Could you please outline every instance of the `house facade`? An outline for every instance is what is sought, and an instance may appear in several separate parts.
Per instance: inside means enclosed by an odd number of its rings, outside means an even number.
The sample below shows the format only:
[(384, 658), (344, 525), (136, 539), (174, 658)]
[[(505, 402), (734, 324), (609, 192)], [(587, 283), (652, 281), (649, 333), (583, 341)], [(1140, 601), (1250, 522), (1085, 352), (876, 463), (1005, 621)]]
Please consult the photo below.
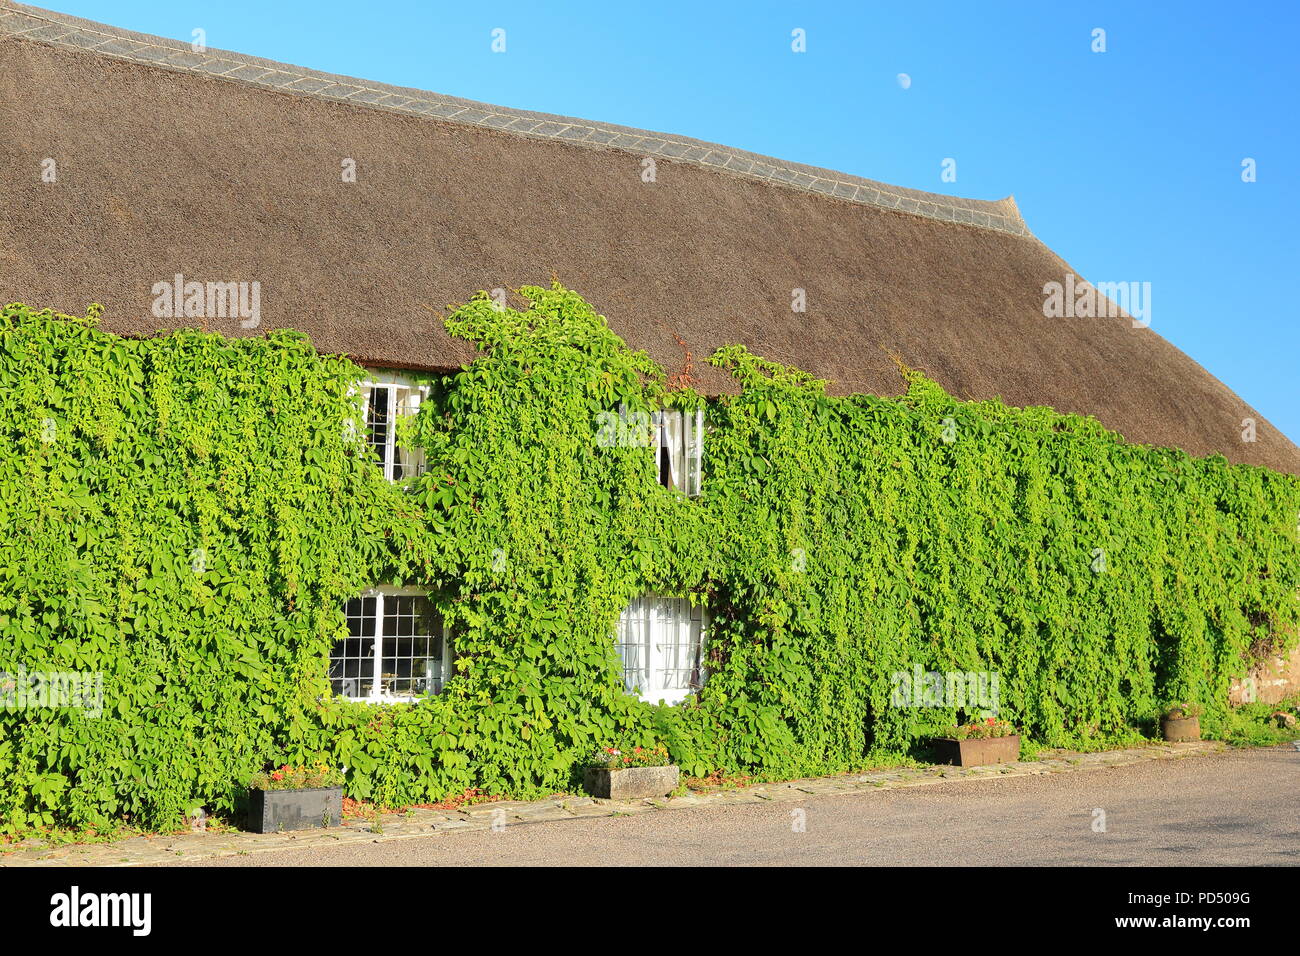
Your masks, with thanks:
[[(331, 689), (350, 700), (378, 703), (410, 703), (425, 695), (440, 693), (453, 673), (454, 644), (452, 634), (422, 587), (378, 584), (345, 604), (348, 636), (335, 642), (329, 657)], [(707, 608), (682, 597), (647, 593), (635, 599), (619, 617), (615, 645), (623, 665), (624, 687), (647, 703), (678, 703), (701, 687), (706, 673), (703, 654), (708, 618)], [(706, 430), (704, 407), (690, 411), (663, 409), (630, 418), (623, 412), (598, 416), (596, 442), (610, 445), (623, 442), (643, 449), (661, 486), (691, 499), (701, 494)], [(385, 479), (396, 484), (423, 474), (425, 467), (422, 449), (399, 438), (399, 421), (418, 415), (421, 402), (429, 397), (429, 387), (415, 376), (371, 368), (355, 390), (366, 441)]]
[(113, 817), (162, 826), (192, 805), (236, 808), (241, 779), (270, 763), (323, 761), (348, 768), (349, 795), (394, 806), (471, 794), (529, 796), (570, 787), (595, 746), (663, 743), (688, 773), (779, 777), (848, 771), (973, 715), (966, 702), (895, 702), (895, 674), (998, 674), (1002, 715), (1053, 747), (1132, 738), (1171, 695), (1206, 702), (1211, 728), (1253, 652), (1284, 653), (1295, 643), (1300, 450), (1232, 392), (1134, 315), (1047, 315), (1047, 290), (1077, 277), (1029, 231), (1013, 200), (967, 200), (912, 190), (666, 134), (503, 108), (281, 64), (10, 4), (0, 6), (0, 298), (6, 305), (0, 352), (0, 672), (106, 674), (101, 714), (45, 707), (0, 713), (0, 823), (89, 825)]

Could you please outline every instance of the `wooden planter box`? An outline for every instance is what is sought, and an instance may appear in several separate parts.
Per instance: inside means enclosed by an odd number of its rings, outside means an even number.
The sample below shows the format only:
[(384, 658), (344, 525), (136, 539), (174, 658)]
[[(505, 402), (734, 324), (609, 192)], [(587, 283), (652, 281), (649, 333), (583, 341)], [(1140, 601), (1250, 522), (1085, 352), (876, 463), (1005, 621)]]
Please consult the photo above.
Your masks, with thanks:
[(1166, 717), (1161, 719), (1161, 727), (1162, 737), (1168, 742), (1178, 742), (1199, 741), (1201, 736), (1198, 716), (1175, 718)]
[(666, 796), (678, 786), (680, 773), (676, 765), (658, 767), (634, 767), (621, 769), (587, 768), (584, 777), (584, 788), (591, 796), (617, 800), (626, 800)]
[(933, 745), (938, 762), (953, 764), (964, 767), (1017, 762), (1020, 756), (1020, 739), (1017, 734), (994, 738), (974, 739), (934, 738)]
[(266, 833), (335, 826), (341, 825), (343, 787), (327, 787), (265, 791), (254, 789), (250, 791), (248, 829), (253, 832)]

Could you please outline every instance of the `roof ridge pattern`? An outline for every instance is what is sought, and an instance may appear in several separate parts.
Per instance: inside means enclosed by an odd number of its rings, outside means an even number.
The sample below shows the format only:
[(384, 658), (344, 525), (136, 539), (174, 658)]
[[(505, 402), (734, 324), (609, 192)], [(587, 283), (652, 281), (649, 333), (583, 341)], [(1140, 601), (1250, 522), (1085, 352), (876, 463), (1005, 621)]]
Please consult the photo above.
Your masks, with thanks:
[(902, 187), (678, 136), (554, 115), (499, 107), (451, 96), (331, 74), (228, 51), (207, 49), (197, 53), (190, 43), (131, 31), (27, 5), (15, 3), (0, 5), (0, 36), (18, 38), (191, 74), (214, 77), (283, 92), (397, 112), (588, 148), (611, 149), (700, 166), (763, 182), (932, 219), (1033, 238), (1012, 198), (993, 201), (957, 198)]

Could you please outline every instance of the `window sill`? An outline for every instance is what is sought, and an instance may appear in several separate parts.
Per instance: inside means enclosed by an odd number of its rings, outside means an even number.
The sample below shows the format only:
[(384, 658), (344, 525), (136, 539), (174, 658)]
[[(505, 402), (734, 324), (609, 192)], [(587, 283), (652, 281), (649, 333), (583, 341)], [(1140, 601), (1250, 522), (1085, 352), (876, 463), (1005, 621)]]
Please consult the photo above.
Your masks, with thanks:
[(696, 690), (686, 690), (682, 691), (671, 691), (659, 692), (651, 694), (628, 691), (646, 704), (657, 705), (662, 704), (670, 706), (675, 705), (695, 696)]

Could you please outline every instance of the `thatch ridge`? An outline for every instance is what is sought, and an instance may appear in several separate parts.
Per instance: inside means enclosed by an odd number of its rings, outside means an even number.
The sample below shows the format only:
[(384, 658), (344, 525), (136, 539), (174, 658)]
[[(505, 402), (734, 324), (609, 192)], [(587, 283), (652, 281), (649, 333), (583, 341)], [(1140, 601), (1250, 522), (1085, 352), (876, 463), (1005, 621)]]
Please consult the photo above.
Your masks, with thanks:
[(1030, 234), (1012, 197), (991, 201), (959, 198), (906, 188), (681, 136), (551, 114), (507, 108), (443, 94), (327, 73), (212, 47), (199, 54), (182, 41), (140, 33), (17, 3), (0, 10), (0, 34), (72, 49), (82, 49), (125, 60), (279, 90), (289, 93), (502, 130), (517, 135), (562, 141), (579, 146), (614, 149), (686, 163), (696, 163), (731, 174), (928, 217), (1021, 235)]

